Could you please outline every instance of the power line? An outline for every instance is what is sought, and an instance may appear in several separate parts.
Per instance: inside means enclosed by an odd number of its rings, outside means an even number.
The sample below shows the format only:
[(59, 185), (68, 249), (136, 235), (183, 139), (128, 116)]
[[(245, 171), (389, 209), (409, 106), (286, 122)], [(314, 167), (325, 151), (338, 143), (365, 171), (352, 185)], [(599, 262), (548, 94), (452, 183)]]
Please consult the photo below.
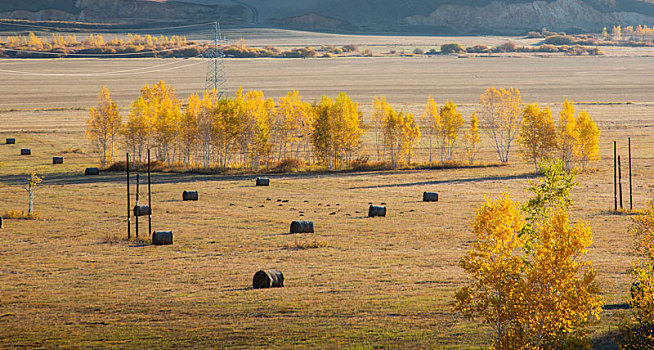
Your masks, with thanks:
[[(100, 32), (101, 31), (107, 32), (130, 31), (137, 31), (142, 32), (149, 31), (153, 31), (170, 30), (186, 28), (213, 25), (215, 22), (204, 23), (168, 27), (150, 28), (129, 28), (123, 29), (117, 28), (112, 30), (110, 29), (88, 28), (83, 28), (85, 30)], [(80, 30), (81, 28), (70, 27), (63, 27), (47, 26), (31, 24), (27, 24), (10, 22), (4, 22), (0, 18), (0, 25), (15, 26), (31, 28), (51, 29), (71, 32), (71, 30)], [(79, 23), (83, 25), (85, 24)]]
[(194, 47), (202, 46), (204, 44), (194, 44), (176, 48), (164, 49), (160, 50), (142, 51), (131, 53), (118, 53), (110, 54), (112, 53), (85, 54), (56, 52), (42, 51), (26, 50), (18, 49), (0, 48), (0, 51), (7, 51), (29, 53), (49, 55), (64, 56), (87, 57), (96, 57), (119, 56), (127, 56), (140, 55), (154, 53), (167, 52), (185, 49), (187, 48)]
[[(205, 63), (200, 61), (185, 65), (161, 69), (151, 69), (176, 64), (191, 59), (187, 58), (180, 61), (171, 62), (159, 65), (126, 70), (107, 72), (79, 73), (46, 73), (0, 69), (0, 74), (22, 75), (37, 76), (56, 76), (87, 77), (100, 76), (123, 75), (133, 75), (144, 74), (167, 71), (189, 67)], [(197, 56), (192, 58), (197, 58), (201, 56)]]

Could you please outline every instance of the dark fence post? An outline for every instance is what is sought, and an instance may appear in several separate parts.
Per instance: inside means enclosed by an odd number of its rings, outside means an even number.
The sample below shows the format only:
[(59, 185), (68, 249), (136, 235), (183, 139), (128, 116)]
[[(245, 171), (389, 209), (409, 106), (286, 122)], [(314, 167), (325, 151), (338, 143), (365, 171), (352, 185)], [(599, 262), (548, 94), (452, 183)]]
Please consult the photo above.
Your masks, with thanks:
[(129, 162), (129, 153), (126, 153), (126, 168), (127, 180), (126, 178), (127, 186), (127, 235), (128, 241), (131, 237), (131, 213), (130, 192), (130, 183)]
[(620, 205), (620, 209), (623, 209), (622, 189), (621, 176), (621, 168), (620, 157), (619, 155), (617, 159), (618, 161), (618, 176), (619, 182), (618, 180), (619, 187)]
[(631, 139), (630, 137), (628, 138), (629, 144), (629, 192), (630, 206), (630, 210), (633, 210), (633, 206), (632, 189), (632, 175), (631, 146)]

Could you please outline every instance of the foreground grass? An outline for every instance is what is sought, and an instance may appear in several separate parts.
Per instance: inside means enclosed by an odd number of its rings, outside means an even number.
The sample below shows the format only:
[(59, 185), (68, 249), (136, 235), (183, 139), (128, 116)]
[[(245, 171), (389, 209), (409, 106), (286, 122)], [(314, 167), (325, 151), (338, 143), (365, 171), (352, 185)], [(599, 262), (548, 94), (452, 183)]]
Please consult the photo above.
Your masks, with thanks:
[[(470, 221), (476, 207), (484, 201), (484, 195), (508, 191), (516, 198), (525, 199), (526, 180), (532, 176), (530, 165), (457, 169), (382, 171), (356, 173), (272, 175), (270, 188), (255, 187), (252, 176), (224, 176), (193, 174), (156, 173), (153, 178), (153, 230), (172, 229), (176, 237), (174, 246), (147, 246), (147, 220), (141, 221), (141, 240), (126, 241), (124, 180), (122, 172), (86, 177), (80, 174), (88, 159), (86, 154), (70, 153), (63, 168), (47, 164), (49, 151), (76, 147), (63, 141), (63, 135), (22, 135), (43, 149), (32, 158), (15, 156), (12, 148), (0, 147), (5, 164), (0, 170), (0, 190), (7, 195), (0, 209), (21, 208), (28, 203), (16, 172), (40, 165), (45, 176), (36, 198), (36, 208), (42, 215), (40, 220), (6, 220), (0, 245), (3, 266), (0, 270), (0, 347), (89, 348), (360, 348), (450, 348), (473, 349), (489, 345), (491, 328), (465, 319), (450, 310), (454, 292), (467, 280), (457, 262), (471, 246)], [(598, 272), (598, 280), (609, 305), (593, 335), (597, 349), (614, 349), (616, 324), (629, 311), (621, 307), (630, 284), (631, 244), (624, 231), (631, 217), (607, 212), (612, 185), (604, 180), (612, 173), (607, 161), (598, 172), (579, 176), (581, 187), (576, 190), (574, 216), (591, 224), (596, 240), (588, 254)], [(277, 268), (285, 274), (285, 288), (258, 290), (250, 289), (253, 273), (262, 268)], [(316, 234), (288, 235), (290, 220), (314, 220)], [(371, 219), (366, 217), (368, 203), (387, 203), (388, 217)], [(440, 192), (440, 202), (420, 203), (422, 191)], [(199, 190), (199, 202), (181, 202), (183, 190)]]

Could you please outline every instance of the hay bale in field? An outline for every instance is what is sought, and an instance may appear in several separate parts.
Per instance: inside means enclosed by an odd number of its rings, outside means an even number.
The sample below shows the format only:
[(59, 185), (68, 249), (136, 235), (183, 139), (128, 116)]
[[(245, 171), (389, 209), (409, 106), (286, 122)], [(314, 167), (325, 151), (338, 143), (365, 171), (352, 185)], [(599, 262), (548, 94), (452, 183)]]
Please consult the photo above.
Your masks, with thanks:
[(6, 138), (6, 144), (15, 144), (15, 138)]
[(147, 205), (138, 205), (133, 207), (133, 215), (136, 216), (142, 216), (151, 215), (151, 210), (149, 206)]
[(166, 245), (173, 244), (173, 236), (172, 231), (155, 231), (152, 235), (152, 244), (155, 245)]
[(438, 200), (438, 193), (432, 192), (424, 192), (423, 195), (423, 202), (437, 202)]
[(52, 164), (63, 164), (63, 157), (58, 157), (54, 156), (52, 160)]
[(196, 191), (184, 191), (183, 194), (183, 201), (197, 201), (198, 199), (198, 192)]
[(253, 288), (255, 289), (270, 288), (283, 287), (284, 277), (280, 271), (276, 270), (260, 270), (255, 273), (253, 280)]
[(256, 182), (256, 186), (269, 186), (270, 181), (269, 178), (263, 177), (257, 177)]
[(0, 217), (0, 229), (2, 229), (3, 228), (2, 217), (1, 215)]
[(85, 175), (99, 175), (100, 172), (98, 168), (92, 167), (85, 169)]
[(20, 154), (21, 155), (31, 155), (31, 149), (21, 149)]
[(314, 233), (313, 221), (300, 220), (298, 221), (293, 221), (290, 226), (290, 233)]
[(370, 217), (374, 217), (378, 216), (385, 217), (386, 215), (386, 207), (382, 206), (380, 206), (370, 205), (368, 215)]

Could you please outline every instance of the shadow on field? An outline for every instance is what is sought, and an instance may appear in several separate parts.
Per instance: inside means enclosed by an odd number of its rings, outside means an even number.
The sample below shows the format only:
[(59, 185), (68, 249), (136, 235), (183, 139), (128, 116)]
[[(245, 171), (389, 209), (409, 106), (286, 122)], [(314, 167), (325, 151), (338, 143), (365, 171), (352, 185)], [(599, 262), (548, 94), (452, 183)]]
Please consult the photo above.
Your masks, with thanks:
[(530, 173), (524, 173), (526, 174), (521, 174), (506, 176), (491, 176), (471, 178), (443, 180), (427, 181), (407, 183), (393, 184), (372, 185), (368, 186), (350, 187), (350, 189), (368, 189), (381, 188), (404, 187), (445, 184), (460, 183), (476, 182), (489, 181), (500, 181), (520, 179), (530, 179), (539, 177), (541, 176), (536, 174)]
[[(152, 184), (188, 183), (193, 182), (214, 181), (218, 182), (247, 180), (252, 181), (253, 188), (256, 177), (265, 176), (272, 180), (297, 179), (311, 179), (335, 177), (368, 177), (402, 175), (425, 171), (439, 171), (437, 170), (402, 170), (398, 171), (388, 170), (380, 171), (358, 172), (326, 172), (270, 175), (270, 174), (223, 175), (217, 174), (179, 173), (170, 173), (152, 172)], [(69, 173), (47, 174), (43, 175), (43, 184), (50, 185), (69, 185), (115, 183), (125, 183), (125, 173), (119, 172), (101, 172), (101, 174), (88, 176), (78, 173)], [(423, 185), (457, 182), (467, 182), (491, 180), (497, 180), (535, 177), (535, 175), (526, 174), (511, 176), (478, 178), (441, 181), (423, 182), (406, 184), (354, 187), (352, 189), (384, 187), (397, 187)], [(8, 185), (25, 185), (28, 175), (24, 174), (0, 175), (0, 183)], [(132, 173), (130, 177), (131, 184), (135, 184), (136, 174)], [(148, 173), (140, 172), (142, 184)]]
[(591, 349), (612, 350), (616, 350), (621, 349), (619, 345), (621, 340), (622, 340), (622, 336), (618, 330), (614, 330), (608, 331), (595, 336), (591, 336)]

